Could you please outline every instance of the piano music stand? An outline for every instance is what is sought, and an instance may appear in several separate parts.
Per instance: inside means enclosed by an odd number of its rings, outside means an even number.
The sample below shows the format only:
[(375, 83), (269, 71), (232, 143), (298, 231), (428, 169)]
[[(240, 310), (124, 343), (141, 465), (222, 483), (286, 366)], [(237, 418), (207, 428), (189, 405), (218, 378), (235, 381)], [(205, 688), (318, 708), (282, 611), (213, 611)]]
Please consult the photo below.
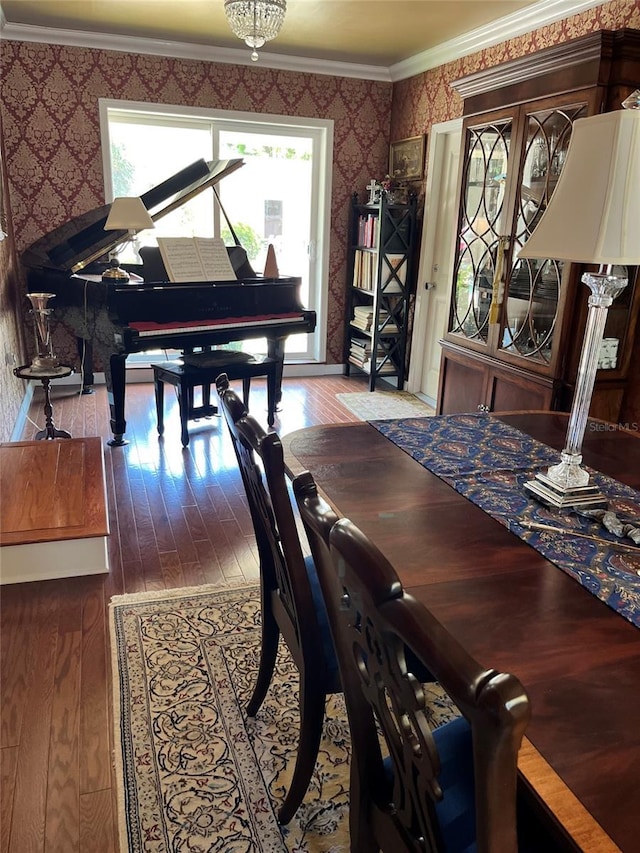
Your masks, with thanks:
[(35, 437), (36, 440), (52, 440), (58, 438), (71, 438), (71, 434), (64, 430), (57, 429), (54, 424), (52, 416), (53, 412), (50, 396), (50, 380), (58, 378), (64, 378), (75, 372), (72, 367), (61, 365), (45, 372), (30, 365), (24, 365), (14, 369), (14, 375), (22, 379), (35, 380), (40, 380), (44, 388), (45, 400), (44, 406), (45, 422), (45, 428), (37, 433)]

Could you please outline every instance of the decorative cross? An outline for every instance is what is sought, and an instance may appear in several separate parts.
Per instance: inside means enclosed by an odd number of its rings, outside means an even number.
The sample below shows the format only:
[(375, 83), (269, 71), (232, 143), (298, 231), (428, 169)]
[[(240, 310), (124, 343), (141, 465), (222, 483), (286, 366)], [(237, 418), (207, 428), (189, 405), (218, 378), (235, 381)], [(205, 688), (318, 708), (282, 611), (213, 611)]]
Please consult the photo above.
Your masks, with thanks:
[(372, 178), (366, 188), (369, 192), (368, 204), (375, 204), (377, 201), (377, 195), (379, 191), (378, 185), (375, 179)]

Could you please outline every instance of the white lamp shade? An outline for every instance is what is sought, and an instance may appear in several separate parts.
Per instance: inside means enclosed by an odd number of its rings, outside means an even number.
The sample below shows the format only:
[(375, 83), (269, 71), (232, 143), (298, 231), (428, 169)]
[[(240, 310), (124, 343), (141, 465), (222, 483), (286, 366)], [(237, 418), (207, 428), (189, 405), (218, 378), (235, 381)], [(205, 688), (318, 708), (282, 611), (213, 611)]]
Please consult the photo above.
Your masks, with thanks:
[(521, 258), (545, 258), (606, 265), (640, 264), (640, 110), (631, 108), (575, 120), (565, 163), (549, 204), (536, 228), (519, 253)]
[(154, 223), (143, 203), (139, 197), (118, 197), (112, 202), (109, 214), (103, 230), (137, 230), (149, 228), (155, 228)]

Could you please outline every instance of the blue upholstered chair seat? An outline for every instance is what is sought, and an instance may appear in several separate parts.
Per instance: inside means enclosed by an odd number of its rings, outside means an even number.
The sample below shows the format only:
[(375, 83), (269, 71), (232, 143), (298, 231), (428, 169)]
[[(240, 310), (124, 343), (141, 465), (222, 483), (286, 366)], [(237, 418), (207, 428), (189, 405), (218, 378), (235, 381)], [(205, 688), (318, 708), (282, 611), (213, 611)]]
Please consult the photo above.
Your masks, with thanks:
[[(442, 799), (436, 803), (436, 811), (444, 844), (444, 849), (449, 853), (476, 853), (476, 827), (472, 735), (470, 725), (464, 717), (459, 717), (433, 730), (434, 741), (439, 755), (441, 768), (438, 778), (443, 794)], [(386, 757), (384, 764), (391, 783), (393, 780), (393, 768), (391, 757)]]
[(330, 631), (329, 622), (325, 603), (313, 558), (309, 555), (304, 560), (306, 570), (311, 590), (317, 620), (320, 631), (323, 653), (329, 679), (332, 684), (339, 685), (339, 675), (338, 664)]

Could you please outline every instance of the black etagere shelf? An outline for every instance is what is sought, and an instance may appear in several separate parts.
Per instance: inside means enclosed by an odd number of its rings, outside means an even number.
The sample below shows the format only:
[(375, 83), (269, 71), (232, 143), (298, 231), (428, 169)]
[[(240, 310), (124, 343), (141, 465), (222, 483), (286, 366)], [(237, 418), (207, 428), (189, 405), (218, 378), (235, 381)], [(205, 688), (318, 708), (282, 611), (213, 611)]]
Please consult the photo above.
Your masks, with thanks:
[(369, 390), (375, 390), (376, 381), (382, 378), (396, 384), (399, 390), (403, 388), (406, 372), (407, 338), (411, 295), (415, 289), (417, 258), (416, 245), (418, 229), (416, 196), (410, 195), (405, 203), (390, 202), (386, 194), (382, 193), (379, 202), (372, 204), (360, 204), (356, 192), (352, 197), (349, 231), (349, 250), (347, 274), (347, 292), (345, 372), (347, 376), (355, 369), (369, 375)]

